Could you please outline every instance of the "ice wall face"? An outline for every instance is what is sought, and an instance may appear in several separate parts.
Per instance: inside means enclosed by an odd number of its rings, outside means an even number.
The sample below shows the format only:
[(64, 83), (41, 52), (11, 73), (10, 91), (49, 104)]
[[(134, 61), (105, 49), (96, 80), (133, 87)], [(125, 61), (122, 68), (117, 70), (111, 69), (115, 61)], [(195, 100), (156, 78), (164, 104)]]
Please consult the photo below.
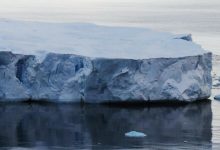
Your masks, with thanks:
[(79, 102), (98, 103), (111, 102), (134, 101), (155, 101), (162, 100), (169, 101), (173, 100), (178, 101), (192, 101), (209, 98), (211, 91), (211, 53), (205, 53), (202, 55), (177, 58), (163, 58), (141, 59), (134, 60), (132, 59), (118, 59), (96, 58), (92, 58), (70, 54), (59, 54), (49, 53), (41, 63), (35, 55), (28, 55), (14, 54), (10, 52), (0, 52), (0, 99), (3, 101), (28, 100), (26, 99), (39, 100), (43, 100), (57, 102)]
[(17, 99), (15, 100), (21, 99), (25, 99), (29, 98), (28, 94), (25, 87), (22, 84), (16, 76), (17, 74), (18, 76), (16, 63), (24, 56), (22, 55), (17, 55), (13, 54), (10, 52), (0, 52), (0, 99), (3, 100), (12, 99), (10, 100)]
[(169, 100), (188, 101), (192, 101), (200, 99), (205, 99), (209, 97), (211, 93), (211, 55), (212, 54), (208, 53), (203, 55), (198, 56), (194, 56), (179, 58), (160, 58), (140, 60), (129, 60), (117, 59), (113, 60), (109, 59), (97, 59), (93, 60), (93, 70), (86, 80), (85, 97), (85, 102), (103, 102), (103, 100), (108, 100), (113, 102), (122, 101), (146, 101)]
[(91, 62), (88, 58), (80, 56), (63, 54), (51, 54), (53, 53), (47, 55), (43, 62), (39, 63), (35, 56), (25, 56), (17, 62), (17, 73), (20, 72), (19, 77), (17, 76), (22, 85), (22, 86), (26, 88), (29, 94), (30, 98), (36, 100), (43, 99), (51, 101), (79, 101), (84, 99), (84, 90), (86, 78), (90, 73), (92, 68)]

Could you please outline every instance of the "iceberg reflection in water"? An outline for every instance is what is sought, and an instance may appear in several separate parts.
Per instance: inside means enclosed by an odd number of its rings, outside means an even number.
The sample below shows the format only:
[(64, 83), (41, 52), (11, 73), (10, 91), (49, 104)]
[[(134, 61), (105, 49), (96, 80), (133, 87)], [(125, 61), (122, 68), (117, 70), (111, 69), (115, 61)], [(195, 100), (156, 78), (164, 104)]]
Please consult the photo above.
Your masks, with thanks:
[[(26, 103), (16, 104), (0, 104), (0, 145), (2, 149), (18, 149), (22, 148), (29, 149), (33, 148), (38, 149), (71, 149), (75, 148), (92, 149), (100, 148), (101, 149), (124, 148), (158, 148), (162, 149), (173, 148), (188, 148), (199, 147), (208, 149), (212, 148), (211, 142), (212, 138), (212, 133), (211, 128), (212, 120), (211, 101), (196, 103), (179, 106), (159, 106), (157, 105), (141, 107), (140, 106), (130, 107), (94, 105), (84, 105), (84, 106), (72, 104), (48, 104), (34, 103), (30, 104)], [(147, 136), (143, 138), (129, 138), (124, 136), (126, 132), (133, 131), (131, 130), (139, 131), (147, 134)]]

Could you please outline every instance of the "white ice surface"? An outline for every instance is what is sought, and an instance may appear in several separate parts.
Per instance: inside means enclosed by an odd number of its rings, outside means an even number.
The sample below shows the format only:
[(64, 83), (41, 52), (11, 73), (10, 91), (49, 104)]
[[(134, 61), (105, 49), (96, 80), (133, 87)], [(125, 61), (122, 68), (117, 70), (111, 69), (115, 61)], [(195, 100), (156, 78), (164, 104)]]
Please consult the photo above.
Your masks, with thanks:
[(11, 51), (16, 53), (31, 54), (36, 54), (43, 57), (45, 53), (50, 52), (61, 53), (74, 54), (92, 57), (113, 58), (143, 59), (164, 57), (168, 58), (173, 57), (177, 57), (192, 56), (202, 54), (206, 52), (198, 45), (190, 41), (179, 39), (179, 35), (174, 35), (167, 33), (156, 32), (145, 28), (123, 27), (114, 27), (100, 26), (92, 24), (78, 23), (51, 23), (29, 22), (20, 21), (0, 20), (0, 51)]
[(146, 137), (146, 134), (145, 134), (141, 132), (133, 131), (131, 131), (124, 134), (126, 135), (124, 136), (129, 137)]

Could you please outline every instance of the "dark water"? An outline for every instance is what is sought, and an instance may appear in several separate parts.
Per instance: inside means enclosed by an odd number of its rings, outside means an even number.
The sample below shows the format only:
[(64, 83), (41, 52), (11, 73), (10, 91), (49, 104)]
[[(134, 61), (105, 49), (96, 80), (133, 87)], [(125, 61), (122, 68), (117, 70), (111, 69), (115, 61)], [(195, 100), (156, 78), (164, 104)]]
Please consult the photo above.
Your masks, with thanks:
[[(1, 149), (11, 149), (15, 150), (26, 149), (127, 149), (131, 148), (150, 149), (208, 149), (218, 149), (218, 143), (213, 143), (213, 119), (212, 105), (220, 105), (217, 101), (206, 101), (204, 102), (195, 103), (180, 106), (170, 105), (165, 106), (153, 105), (129, 107), (114, 106), (92, 105), (60, 104), (23, 103), (17, 104), (0, 104), (0, 145)], [(124, 136), (125, 133), (132, 130), (143, 132), (148, 135), (144, 138), (129, 138)], [(214, 140), (218, 142), (218, 136), (214, 136)], [(217, 128), (214, 128), (218, 134), (218, 123), (216, 123)]]

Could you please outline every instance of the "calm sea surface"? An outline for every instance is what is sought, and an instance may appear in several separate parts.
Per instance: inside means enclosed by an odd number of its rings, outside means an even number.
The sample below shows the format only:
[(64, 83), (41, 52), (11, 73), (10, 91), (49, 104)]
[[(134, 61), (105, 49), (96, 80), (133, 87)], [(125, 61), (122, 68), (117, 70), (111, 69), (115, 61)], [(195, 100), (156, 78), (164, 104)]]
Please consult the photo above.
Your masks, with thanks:
[[(84, 105), (84, 106), (68, 104), (12, 104), (0, 104), (0, 149), (10, 150), (37, 149), (35, 150), (60, 149), (128, 149), (132, 148), (139, 149), (167, 150), (186, 149), (214, 149), (219, 150), (220, 146), (220, 102), (216, 101), (205, 101), (196, 103), (178, 106), (165, 106), (153, 105), (130, 107), (90, 105)], [(144, 138), (131, 138), (125, 137), (125, 133), (133, 130), (143, 132), (148, 135)]]
[[(0, 104), (0, 149), (11, 149), (15, 150), (26, 149), (80, 149), (127, 149), (131, 148), (150, 149), (157, 149), (161, 150), (166, 149), (174, 150), (179, 149), (220, 149), (220, 101), (215, 101), (211, 97), (212, 101), (201, 102), (192, 104), (177, 106), (157, 106), (125, 107), (90, 105), (83, 106), (77, 105), (35, 104)], [(0, 18), (4, 19), (58, 22), (89, 22), (108, 25), (136, 26), (147, 27), (157, 30), (166, 31), (176, 33), (192, 33), (195, 41), (200, 44), (206, 49), (210, 50), (217, 54), (220, 54), (220, 1), (218, 0), (126, 0), (60, 0), (0, 0)], [(148, 135), (144, 138), (128, 138), (124, 136), (125, 133), (132, 130), (143, 132)], [(213, 95), (220, 93), (220, 89), (213, 89)], [(215, 67), (215, 72), (220, 67)]]

